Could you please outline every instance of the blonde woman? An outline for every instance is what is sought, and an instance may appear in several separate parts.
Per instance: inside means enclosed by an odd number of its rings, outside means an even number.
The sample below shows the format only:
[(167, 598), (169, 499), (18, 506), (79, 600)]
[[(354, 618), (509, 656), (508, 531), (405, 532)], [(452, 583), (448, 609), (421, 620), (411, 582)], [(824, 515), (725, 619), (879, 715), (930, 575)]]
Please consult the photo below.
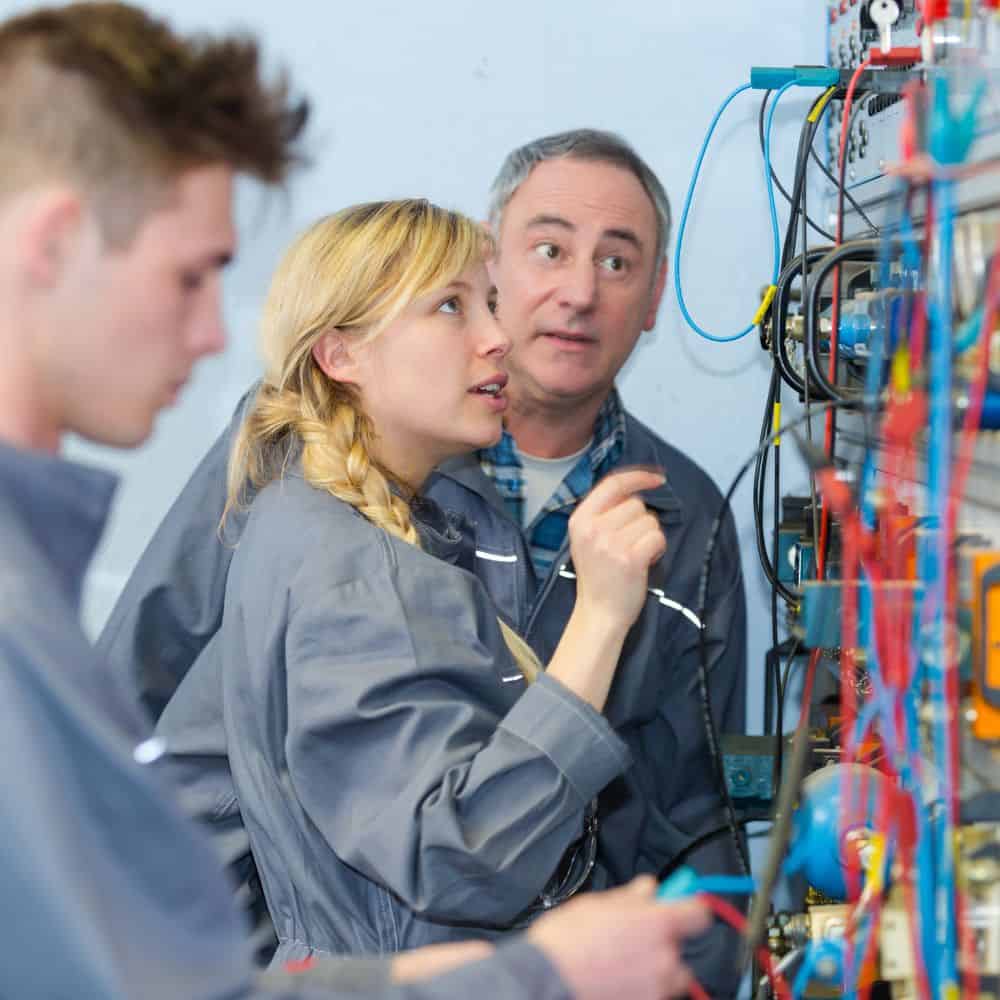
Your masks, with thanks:
[[(593, 840), (588, 803), (630, 763), (625, 746), (601, 715), (624, 638), (644, 599), (648, 566), (663, 553), (663, 536), (636, 493), (662, 482), (658, 474), (634, 469), (601, 482), (571, 523), (572, 554), (579, 581), (577, 607), (545, 672), (524, 643), (498, 618), (482, 585), (469, 570), (475, 543), (469, 527), (420, 498), (420, 485), (443, 459), (496, 441), (502, 429), (507, 340), (496, 322), (485, 261), (491, 248), (479, 225), (420, 200), (358, 205), (322, 220), (293, 244), (274, 276), (262, 323), (266, 373), (234, 443), (229, 472), (229, 512), (252, 500), (229, 573), (222, 626), (213, 643), (222, 679), (222, 711), (234, 786), (280, 943), (278, 961), (320, 953), (378, 953), (496, 932), (517, 924), (584, 881)], [(188, 676), (161, 722), (161, 733), (184, 730)]]

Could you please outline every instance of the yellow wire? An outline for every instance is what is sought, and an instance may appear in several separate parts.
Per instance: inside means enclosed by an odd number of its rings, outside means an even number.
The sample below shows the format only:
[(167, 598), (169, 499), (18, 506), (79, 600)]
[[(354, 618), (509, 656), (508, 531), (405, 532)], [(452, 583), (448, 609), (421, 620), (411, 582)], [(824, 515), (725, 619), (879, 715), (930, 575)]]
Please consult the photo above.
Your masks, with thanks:
[(830, 86), (824, 93), (813, 109), (808, 113), (807, 120), (811, 123), (815, 123), (838, 88), (837, 86)]
[(767, 290), (759, 307), (752, 320), (752, 325), (759, 326), (762, 321), (775, 296), (777, 290), (777, 286), (772, 284), (768, 286)]

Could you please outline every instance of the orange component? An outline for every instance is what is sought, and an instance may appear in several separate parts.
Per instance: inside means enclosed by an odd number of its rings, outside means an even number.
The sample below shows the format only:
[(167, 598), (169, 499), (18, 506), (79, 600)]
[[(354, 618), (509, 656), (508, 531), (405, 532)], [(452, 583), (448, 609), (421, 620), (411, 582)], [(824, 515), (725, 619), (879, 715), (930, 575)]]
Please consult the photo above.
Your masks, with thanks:
[(975, 554), (972, 560), (973, 593), (972, 624), (973, 703), (976, 711), (973, 732), (977, 738), (992, 740), (1000, 739), (1000, 550), (990, 550)]

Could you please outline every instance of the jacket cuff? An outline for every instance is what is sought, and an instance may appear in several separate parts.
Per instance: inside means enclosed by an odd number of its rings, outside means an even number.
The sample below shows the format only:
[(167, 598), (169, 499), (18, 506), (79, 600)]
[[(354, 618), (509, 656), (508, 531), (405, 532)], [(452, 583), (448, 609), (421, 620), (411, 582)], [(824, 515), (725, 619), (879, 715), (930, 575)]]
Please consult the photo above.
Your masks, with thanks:
[(573, 1000), (572, 995), (553, 964), (542, 951), (521, 936), (498, 948), (492, 956), (465, 965), (445, 974), (417, 983), (399, 986), (386, 993), (387, 1000), (449, 1000), (458, 997), (488, 996), (492, 1000), (523, 1000), (527, 997), (537, 1000)]
[(630, 750), (601, 714), (558, 681), (543, 673), (523, 694), (501, 723), (501, 727), (544, 753), (567, 778), (584, 803), (589, 801), (632, 764)]
[(258, 972), (257, 986), (264, 990), (269, 990), (284, 996), (284, 991), (289, 991), (289, 996), (298, 996), (292, 990), (309, 990), (303, 996), (318, 996), (328, 993), (335, 995), (350, 993), (373, 995), (386, 988), (391, 981), (391, 958), (342, 957), (313, 953), (310, 962), (297, 971), (291, 972), (281, 968), (272, 968)]

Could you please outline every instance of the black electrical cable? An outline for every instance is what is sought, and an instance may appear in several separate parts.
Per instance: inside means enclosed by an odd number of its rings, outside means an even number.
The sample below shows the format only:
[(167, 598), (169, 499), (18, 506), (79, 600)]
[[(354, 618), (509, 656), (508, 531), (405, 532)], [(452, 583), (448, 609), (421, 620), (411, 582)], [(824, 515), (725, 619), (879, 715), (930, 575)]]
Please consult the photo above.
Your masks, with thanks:
[[(781, 491), (780, 484), (780, 437), (776, 437), (772, 448), (773, 458), (773, 493), (772, 516), (772, 561), (777, 575), (779, 552)], [(778, 634), (779, 629), (778, 616), (778, 591), (772, 588), (770, 606), (772, 646), (777, 647), (779, 641)], [(781, 396), (781, 379), (775, 378), (775, 396), (773, 409), (776, 416), (780, 414)], [(779, 420), (775, 419), (773, 424), (778, 424)]]
[(796, 639), (797, 644), (789, 654), (782, 672), (780, 684), (780, 691), (778, 709), (778, 714), (783, 716), (784, 708), (784, 700), (787, 693), (791, 672), (797, 659), (800, 657), (802, 650), (802, 643), (800, 639)]
[[(808, 252), (806, 244), (806, 230), (803, 224), (802, 229), (802, 239), (800, 297), (802, 308), (805, 304), (808, 296), (809, 267)], [(814, 544), (817, 545), (820, 531), (819, 515), (815, 477), (810, 474), (809, 479), (809, 487)], [(803, 381), (803, 400), (807, 417), (806, 424), (807, 439), (812, 445), (812, 433), (810, 380), (807, 372), (806, 377)], [(805, 211), (805, 201), (806, 195), (804, 191), (803, 196), (803, 211)], [(810, 141), (810, 152), (813, 146)]]
[(777, 741), (775, 755), (774, 779), (773, 787), (780, 788), (783, 770), (784, 738), (784, 703), (790, 669), (800, 652), (802, 645), (802, 640), (797, 637), (792, 640), (783, 671), (780, 671), (777, 687), (776, 728)]
[(813, 270), (813, 280), (808, 289), (803, 308), (804, 322), (805, 356), (808, 372), (828, 398), (844, 404), (851, 399), (832, 383), (823, 371), (820, 350), (820, 338), (817, 334), (823, 282), (828, 274), (846, 260), (861, 262), (874, 262), (879, 259), (881, 244), (879, 240), (865, 239), (843, 243), (825, 255)]
[[(801, 596), (785, 584), (778, 577), (777, 570), (767, 550), (763, 524), (764, 486), (767, 467), (767, 449), (759, 454), (755, 463), (753, 492), (754, 538), (760, 564), (771, 587), (787, 604), (797, 605)], [(766, 401), (759, 437), (759, 441), (763, 441), (767, 436), (773, 424), (775, 391), (778, 380), (773, 372)]]
[[(728, 826), (745, 874), (749, 874), (750, 866), (746, 847), (741, 838), (734, 805), (726, 782), (725, 769), (719, 736), (712, 709), (708, 678), (708, 595), (715, 552), (722, 526), (730, 508), (732, 497), (747, 472), (755, 462), (760, 451), (769, 448), (776, 436), (804, 423), (806, 416), (797, 418), (772, 432), (758, 447), (741, 467), (726, 493), (710, 530), (700, 577), (698, 594), (699, 616), (702, 624), (699, 633), (698, 683), (706, 736), (722, 801), (727, 815)], [(857, 405), (854, 400), (840, 401), (834, 400), (820, 405), (821, 410), (837, 407), (854, 409)]]
[[(728, 824), (715, 828), (700, 836), (687, 845), (664, 866), (657, 875), (658, 881), (663, 881), (679, 868), (683, 866), (690, 856), (708, 843), (728, 833), (730, 829)], [(770, 813), (762, 811), (745, 816), (738, 820), (738, 825), (743, 826), (756, 822), (768, 822), (771, 818)]]
[[(791, 281), (802, 269), (794, 267), (796, 221), (808, 215), (799, 211), (804, 206), (806, 194), (806, 172), (808, 157), (816, 132), (829, 108), (831, 101), (822, 104), (825, 95), (821, 95), (813, 103), (803, 122), (800, 132), (792, 197), (792, 211), (782, 250), (781, 264), (782, 268), (769, 315), (772, 334), (770, 346), (775, 363), (778, 367), (783, 380), (801, 397), (804, 391), (804, 383), (795, 371), (786, 349), (786, 330)], [(806, 261), (822, 258), (822, 253), (807, 251)], [(803, 226), (803, 247), (807, 243)], [(821, 398), (825, 395), (818, 393)]]
[(828, 100), (824, 105), (825, 94), (821, 94), (813, 102), (802, 123), (799, 134), (792, 191), (790, 198), (791, 213), (786, 231), (781, 254), (781, 267), (787, 266), (795, 252), (797, 233), (797, 222), (802, 211), (804, 194), (807, 184), (808, 151), (829, 104)]
[[(765, 118), (767, 105), (772, 91), (766, 90), (761, 101), (758, 118), (758, 124), (759, 142), (762, 156), (765, 150)], [(775, 186), (789, 205), (794, 206), (794, 199), (782, 185), (773, 168), (769, 165), (770, 176)], [(823, 229), (809, 217), (807, 223), (817, 234), (830, 242), (834, 242), (834, 236)]]
[[(818, 107), (824, 112), (829, 102), (822, 104), (826, 95), (821, 95), (813, 103), (800, 131), (791, 203), (793, 208), (782, 252), (783, 270), (779, 278), (775, 299), (781, 304), (776, 312), (773, 302), (771, 312), (772, 344), (778, 362), (773, 372), (760, 433), (760, 441), (765, 438), (772, 423), (775, 407), (780, 404), (780, 391), (783, 361), (787, 362), (788, 375), (795, 376), (784, 350), (784, 327), (786, 322), (791, 275), (788, 269), (794, 265), (796, 222), (801, 219), (803, 233), (802, 240), (805, 262), (809, 260), (807, 245), (806, 176), (807, 154), (823, 114), (813, 115)], [(776, 443), (773, 472), (774, 480), (774, 525), (772, 539), (773, 556), (768, 555), (763, 529), (764, 487), (768, 458), (766, 450), (759, 455), (755, 467), (753, 497), (756, 547), (760, 561), (772, 590), (771, 612), (772, 646), (777, 646), (777, 596), (793, 606), (798, 603), (799, 595), (779, 580), (777, 571), (778, 527), (780, 516), (780, 459)]]
[[(802, 257), (796, 257), (781, 273), (776, 284), (776, 291), (771, 309), (771, 321), (773, 333), (771, 347), (772, 358), (782, 378), (788, 386), (802, 398), (805, 393), (805, 382), (797, 375), (787, 354), (785, 333), (791, 294), (791, 284), (802, 269)], [(808, 267), (821, 259), (833, 248), (825, 246), (808, 250), (806, 257)], [(818, 387), (810, 386), (810, 393), (821, 401), (826, 399), (825, 395)]]
[[(874, 236), (880, 235), (881, 230), (864, 211), (858, 202), (848, 191), (844, 191), (844, 196), (868, 227), (870, 232)], [(810, 156), (833, 185), (835, 189), (839, 189), (839, 183), (836, 177), (822, 161), (812, 145), (809, 152)]]

